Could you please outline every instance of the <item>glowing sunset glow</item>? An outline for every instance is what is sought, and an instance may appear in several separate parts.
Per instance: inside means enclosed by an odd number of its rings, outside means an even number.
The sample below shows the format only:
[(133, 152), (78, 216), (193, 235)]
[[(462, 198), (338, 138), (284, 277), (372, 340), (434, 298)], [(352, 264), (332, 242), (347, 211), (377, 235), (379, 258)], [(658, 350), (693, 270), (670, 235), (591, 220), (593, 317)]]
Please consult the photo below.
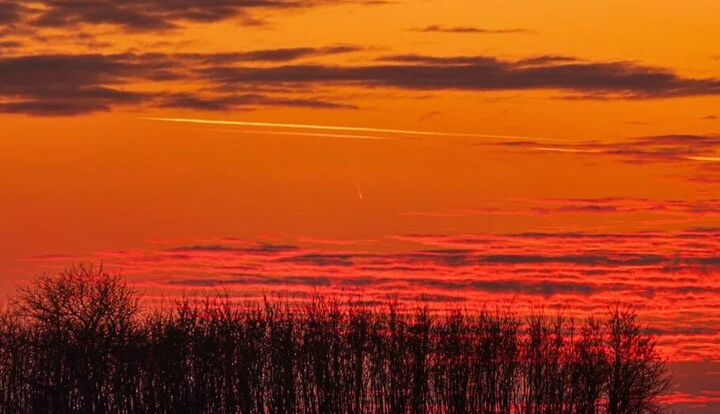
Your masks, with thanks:
[(319, 290), (376, 301), (393, 294), (406, 301), (426, 300), (438, 309), (480, 307), (513, 302), (522, 312), (531, 308), (565, 309), (579, 316), (601, 312), (620, 300), (637, 306), (641, 321), (651, 327), (678, 380), (666, 402), (688, 414), (720, 413), (720, 33), (717, 29), (720, 1), (702, 0), (691, 2), (410, 0), (405, 2), (317, 0), (294, 3), (286, 0), (150, 2), (1, 0), (0, 11), (0, 294), (3, 298), (38, 274), (52, 273), (73, 263), (92, 261), (123, 272), (148, 301), (226, 289), (239, 299), (258, 298), (269, 292), (293, 302)]

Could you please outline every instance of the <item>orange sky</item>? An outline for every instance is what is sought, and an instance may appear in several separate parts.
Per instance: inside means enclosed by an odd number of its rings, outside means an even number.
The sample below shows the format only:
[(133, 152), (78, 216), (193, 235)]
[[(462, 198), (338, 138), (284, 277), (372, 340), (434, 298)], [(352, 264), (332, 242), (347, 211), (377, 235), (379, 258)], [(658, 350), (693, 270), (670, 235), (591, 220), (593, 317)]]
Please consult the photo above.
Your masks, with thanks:
[(32, 276), (88, 259), (121, 269), (149, 297), (225, 287), (246, 298), (270, 290), (294, 299), (313, 288), (380, 298), (394, 291), (410, 301), (423, 297), (442, 307), (500, 302), (564, 307), (579, 313), (601, 311), (616, 299), (635, 303), (682, 379), (673, 398), (687, 413), (711, 413), (720, 408), (720, 194), (720, 38), (718, 1), (423, 0), (393, 1), (310, 1), (260, 0), (112, 2), (105, 0), (0, 0), (0, 293), (6, 294)]

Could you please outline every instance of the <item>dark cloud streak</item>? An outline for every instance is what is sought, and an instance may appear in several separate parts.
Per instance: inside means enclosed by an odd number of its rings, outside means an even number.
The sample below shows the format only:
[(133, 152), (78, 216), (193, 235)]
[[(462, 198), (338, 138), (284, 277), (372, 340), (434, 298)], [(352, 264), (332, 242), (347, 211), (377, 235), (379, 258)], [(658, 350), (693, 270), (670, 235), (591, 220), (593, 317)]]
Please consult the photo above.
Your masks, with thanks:
[(355, 85), (398, 88), (413, 90), (458, 90), (481, 91), (538, 90), (553, 90), (569, 92), (571, 96), (587, 99), (599, 98), (636, 99), (663, 98), (720, 94), (720, 79), (711, 78), (705, 79), (685, 78), (666, 69), (639, 65), (629, 62), (578, 62), (566, 57), (547, 57), (516, 61), (509, 61), (487, 56), (463, 56), (441, 57), (414, 55), (401, 55), (382, 58), (393, 63), (352, 66), (340, 66), (312, 64), (302, 65), (285, 65), (273, 67), (245, 67), (223, 66), (200, 69), (199, 74), (207, 80), (230, 86), (249, 84), (280, 83), (288, 85), (309, 84), (336, 85)]
[(252, 24), (255, 20), (249, 15), (252, 11), (295, 8), (309, 8), (325, 3), (321, 1), (269, 0), (215, 0), (211, 1), (191, 0), (154, 0), (144, 1), (122, 0), (40, 0), (35, 3), (42, 5), (42, 12), (28, 23), (32, 27), (70, 28), (85, 25), (111, 25), (126, 31), (166, 31), (176, 29), (187, 23), (209, 23), (232, 19), (246, 19)]
[(198, 79), (192, 74), (195, 68), (214, 65), (219, 62), (228, 63), (249, 61), (284, 61), (319, 55), (350, 52), (359, 49), (352, 46), (332, 46), (324, 48), (308, 48), (274, 49), (232, 53), (206, 54), (169, 54), (157, 53), (135, 54), (58, 54), (0, 57), (0, 112), (50, 116), (64, 116), (111, 110), (116, 106), (129, 105), (219, 111), (246, 109), (265, 106), (278, 106), (335, 109), (355, 109), (353, 105), (338, 103), (306, 96), (301, 97), (276, 94), (245, 93), (235, 88), (226, 88), (210, 92), (201, 88), (190, 92), (139, 92), (130, 89), (134, 82), (148, 82), (159, 84), (170, 82), (195, 83)]
[[(720, 80), (686, 78), (664, 69), (642, 66), (627, 62), (587, 63), (565, 56), (548, 55), (513, 61), (503, 60), (490, 56), (458, 56), (442, 57), (415, 55), (393, 55), (383, 57), (379, 63), (349, 66), (314, 63), (291, 63), (297, 60), (334, 54), (356, 52), (363, 49), (353, 45), (337, 45), (317, 48), (302, 47), (218, 53), (182, 53), (56, 54), (0, 57), (0, 111), (41, 115), (68, 115), (109, 110), (121, 105), (214, 111), (245, 110), (263, 106), (280, 106), (334, 109), (356, 109), (354, 105), (307, 95), (326, 86), (351, 86), (393, 88), (415, 91), (424, 90), (508, 91), (515, 90), (551, 90), (585, 98), (643, 99), (720, 94)], [(655, 156), (660, 159), (675, 158), (683, 155), (675, 150), (683, 145), (694, 146), (683, 154), (695, 154), (709, 147), (704, 141), (690, 137), (672, 136), (643, 141), (637, 145), (604, 146), (587, 143), (578, 149), (605, 152), (628, 158)], [(171, 82), (192, 86), (193, 90), (181, 92), (165, 92)], [(153, 84), (152, 93), (131, 90), (136, 83)], [(519, 147), (535, 143), (514, 143)]]
[(492, 145), (510, 148), (520, 148), (533, 150), (565, 152), (577, 156), (606, 156), (613, 157), (621, 161), (636, 164), (672, 162), (692, 162), (694, 157), (716, 157), (720, 148), (720, 136), (714, 135), (706, 135), (677, 134), (673, 135), (665, 135), (641, 137), (614, 142), (582, 141), (568, 145), (560, 144), (550, 144), (530, 141), (509, 143), (505, 142), (497, 142)]
[(469, 26), (454, 26), (432, 25), (427, 25), (429, 26), (411, 29), (411, 31), (425, 33), (446, 33), (469, 34), (523, 34), (536, 33), (530, 30), (519, 28), (513, 28), (491, 29)]

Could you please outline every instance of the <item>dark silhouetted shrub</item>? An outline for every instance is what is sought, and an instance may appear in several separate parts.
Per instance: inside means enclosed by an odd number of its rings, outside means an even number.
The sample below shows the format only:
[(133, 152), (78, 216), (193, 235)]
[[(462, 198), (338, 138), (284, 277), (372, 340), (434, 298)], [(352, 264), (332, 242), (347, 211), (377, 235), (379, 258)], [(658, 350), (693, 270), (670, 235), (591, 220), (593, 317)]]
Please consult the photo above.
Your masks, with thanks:
[(456, 310), (439, 315), (426, 306), (409, 311), (393, 300), (377, 308), (318, 296), (299, 307), (272, 300), (254, 304), (238, 304), (223, 295), (199, 303), (181, 299), (172, 308), (140, 313), (136, 296), (119, 277), (92, 266), (79, 266), (54, 277), (40, 277), (17, 295), (9, 310), (0, 316), (0, 414), (212, 414), (470, 414), (653, 414), (662, 410), (658, 399), (669, 387), (669, 376), (651, 337), (643, 332), (632, 309), (617, 306), (602, 323), (592, 317), (576, 327), (571, 318), (539, 314), (523, 317), (506, 310), (467, 312)]

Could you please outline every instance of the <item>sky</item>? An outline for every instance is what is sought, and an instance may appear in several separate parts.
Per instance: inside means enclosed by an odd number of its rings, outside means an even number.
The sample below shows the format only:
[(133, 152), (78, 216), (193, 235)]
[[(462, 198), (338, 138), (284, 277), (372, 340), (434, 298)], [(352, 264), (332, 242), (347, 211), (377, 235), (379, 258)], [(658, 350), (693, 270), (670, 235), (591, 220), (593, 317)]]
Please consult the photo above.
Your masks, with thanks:
[(521, 311), (544, 306), (578, 315), (603, 313), (616, 301), (632, 303), (654, 334), (678, 381), (668, 402), (690, 414), (708, 414), (720, 411), (720, 46), (718, 1), (620, 0), (306, 0), (148, 0), (0, 0), (0, 294), (6, 295), (35, 276), (89, 260), (121, 271), (149, 301), (226, 289), (241, 300), (271, 294), (293, 302), (316, 290), (380, 301), (392, 294), (410, 302), (424, 300), (439, 308), (475, 308), (508, 302)]

